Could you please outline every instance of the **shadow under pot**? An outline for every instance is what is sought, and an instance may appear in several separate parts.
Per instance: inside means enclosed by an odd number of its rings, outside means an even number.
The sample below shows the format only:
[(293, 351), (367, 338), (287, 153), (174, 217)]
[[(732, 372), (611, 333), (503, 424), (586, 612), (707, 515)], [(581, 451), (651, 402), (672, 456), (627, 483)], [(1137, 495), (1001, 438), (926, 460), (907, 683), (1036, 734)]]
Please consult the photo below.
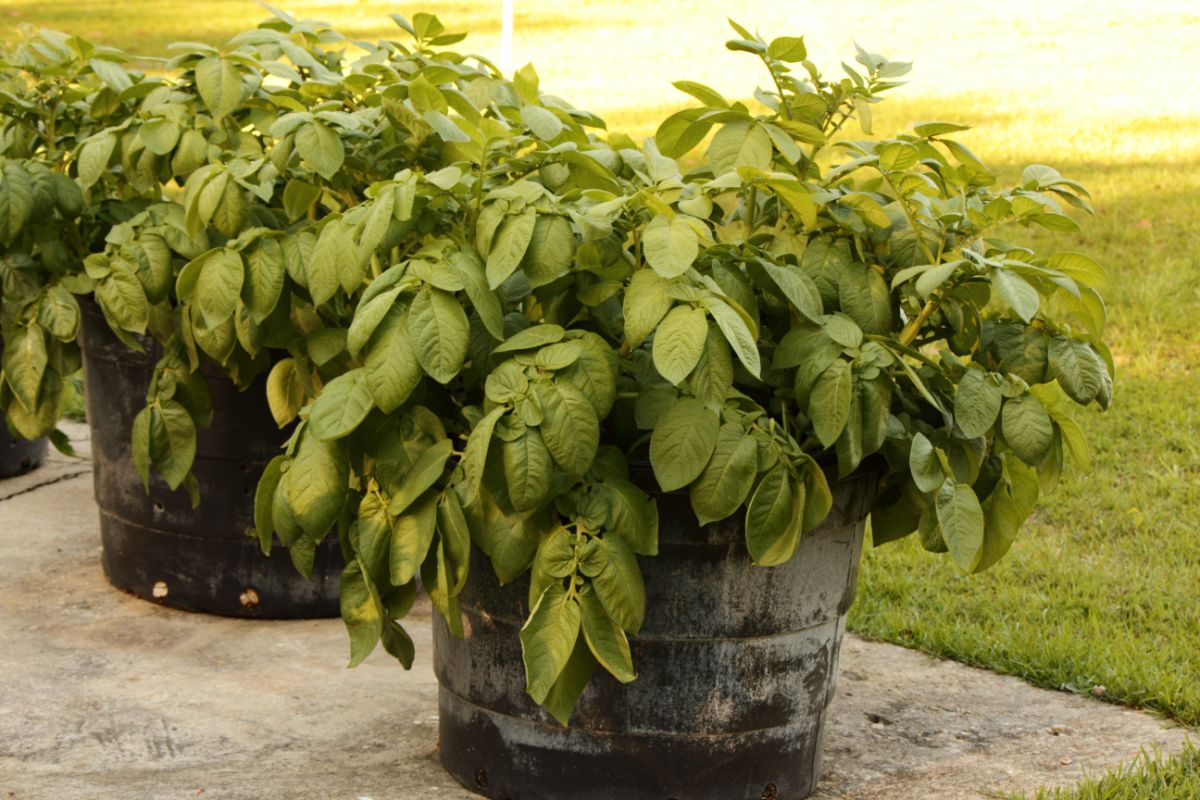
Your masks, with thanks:
[[(821, 773), (821, 742), (828, 705), (833, 696), (846, 613), (853, 599), (865, 521), (876, 489), (873, 476), (832, 483), (834, 506), (828, 519), (802, 540), (793, 559), (774, 568), (754, 567), (746, 551), (742, 516), (700, 527), (685, 493), (657, 494), (660, 524), (659, 556), (638, 558), (645, 578), (646, 616), (639, 635), (629, 637), (637, 679), (624, 686), (598, 667), (566, 727), (560, 725), (527, 696), (518, 632), (528, 613), (528, 577), (500, 587), (487, 557), (475, 551), (466, 587), (460, 597), (467, 640), (453, 638), (439, 614), (434, 620), (434, 658), (439, 687), (440, 761), (464, 786), (487, 797), (517, 800), (750, 800), (805, 797), (814, 791)], [(653, 482), (635, 475), (647, 491)]]
[(100, 514), (103, 570), (110, 583), (137, 596), (176, 608), (233, 616), (283, 619), (339, 616), (338, 584), (343, 562), (337, 536), (329, 536), (318, 546), (311, 582), (298, 572), (284, 547), (277, 545), (266, 558), (253, 531), (253, 499), (258, 479), (270, 459), (279, 453), (288, 433), (277, 428), (265, 399), (265, 375), (242, 393), (227, 377), (206, 363), (201, 369), (212, 395), (214, 411), (211, 427), (198, 429), (193, 472), (199, 485), (200, 505), (193, 509), (186, 490), (172, 491), (152, 469), (149, 493), (144, 487), (132, 461), (131, 435), (134, 419), (145, 406), (145, 396), (162, 350), (152, 338), (141, 339), (146, 355), (131, 351), (115, 338), (95, 303), (84, 301), (82, 305), (81, 344), (85, 374), (85, 390), (92, 445), (95, 495)]
[(12, 437), (0, 411), (0, 479), (17, 476), (33, 470), (42, 464), (47, 452), (47, 440), (43, 438), (33, 441)]

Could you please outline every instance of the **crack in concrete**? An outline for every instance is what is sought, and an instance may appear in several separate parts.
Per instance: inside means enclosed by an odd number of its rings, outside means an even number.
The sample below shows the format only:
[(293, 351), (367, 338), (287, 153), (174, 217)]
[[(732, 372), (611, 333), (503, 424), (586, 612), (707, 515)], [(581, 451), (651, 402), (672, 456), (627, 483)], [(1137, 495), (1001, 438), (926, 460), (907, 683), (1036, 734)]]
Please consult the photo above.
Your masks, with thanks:
[(56, 477), (0, 497), (0, 503), (28, 494), (42, 488), (49, 486), (84, 475), (90, 474), (92, 471), (90, 467), (86, 469), (63, 474)]

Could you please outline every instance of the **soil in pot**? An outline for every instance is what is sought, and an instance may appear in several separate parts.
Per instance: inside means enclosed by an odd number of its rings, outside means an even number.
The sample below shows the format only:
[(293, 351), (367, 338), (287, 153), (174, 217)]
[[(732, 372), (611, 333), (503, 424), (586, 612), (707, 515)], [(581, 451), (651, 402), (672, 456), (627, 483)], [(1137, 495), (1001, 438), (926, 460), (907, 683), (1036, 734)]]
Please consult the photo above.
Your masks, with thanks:
[(46, 439), (29, 441), (14, 437), (9, 432), (2, 417), (0, 417), (0, 479), (16, 476), (37, 468), (45, 459), (48, 444)]
[(751, 566), (739, 517), (701, 528), (684, 493), (659, 495), (660, 555), (641, 559), (647, 596), (645, 624), (631, 643), (638, 679), (624, 686), (599, 669), (582, 696), (568, 728), (561, 726), (527, 696), (518, 632), (529, 611), (527, 579), (500, 587), (487, 559), (476, 552), (467, 586), (459, 599), (465, 615), (466, 641), (455, 639), (435, 614), (435, 669), (439, 683), (440, 756), (444, 766), (465, 786), (488, 797), (510, 800), (750, 800), (805, 797), (814, 790), (821, 771), (821, 739), (827, 707), (833, 695), (846, 613), (853, 599), (866, 516), (874, 495), (873, 479), (859, 478), (833, 483), (834, 507), (828, 519), (802, 541), (793, 559), (774, 569)]
[(215, 406), (212, 426), (198, 430), (193, 471), (200, 487), (201, 504), (193, 509), (186, 491), (172, 491), (153, 473), (148, 494), (133, 464), (130, 440), (134, 417), (144, 407), (146, 391), (161, 352), (153, 340), (145, 340), (146, 355), (130, 351), (113, 336), (96, 305), (84, 302), (81, 330), (88, 416), (92, 439), (95, 495), (100, 511), (103, 568), (111, 584), (146, 599), (177, 608), (235, 616), (274, 618), (338, 617), (338, 582), (343, 563), (336, 535), (327, 538), (317, 550), (312, 582), (299, 574), (285, 549), (276, 546), (266, 558), (253, 534), (253, 501), (257, 480), (268, 461), (277, 454), (288, 433), (277, 428), (266, 402), (263, 376), (244, 393), (216, 369), (203, 368)]

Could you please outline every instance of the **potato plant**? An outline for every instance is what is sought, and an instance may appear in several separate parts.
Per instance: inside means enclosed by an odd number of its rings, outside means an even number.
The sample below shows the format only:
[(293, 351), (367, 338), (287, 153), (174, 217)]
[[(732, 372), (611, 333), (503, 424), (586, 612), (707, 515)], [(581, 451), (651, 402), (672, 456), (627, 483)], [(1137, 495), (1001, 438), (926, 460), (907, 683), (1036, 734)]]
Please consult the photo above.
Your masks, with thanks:
[[(453, 632), (463, 633), (458, 601), (477, 547), (503, 584), (528, 575), (530, 613), (521, 634), (529, 695), (563, 723), (598, 665), (623, 682), (636, 678), (628, 638), (638, 632), (646, 607), (638, 558), (657, 554), (657, 492), (687, 491), (699, 523), (739, 519), (754, 563), (783, 564), (830, 511), (829, 478), (859, 475), (880, 485), (870, 522), (876, 544), (913, 534), (969, 572), (993, 565), (1069, 458), (1086, 468), (1087, 445), (1070, 407), (1111, 402), (1113, 364), (1103, 341), (1105, 272), (1085, 254), (1038, 251), (1012, 240), (1026, 227), (1075, 230), (1068, 208), (1088, 209), (1088, 192), (1047, 166), (1029, 166), (1016, 186), (1002, 187), (983, 162), (953, 138), (964, 126), (933, 121), (886, 139), (872, 134), (871, 109), (909, 68), (862, 49), (841, 78), (824, 77), (797, 36), (765, 40), (738, 26), (729, 47), (760, 60), (771, 81), (747, 103), (691, 81), (675, 84), (698, 104), (668, 117), (641, 145), (542, 89), (531, 66), (506, 79), (488, 61), (443, 49), (462, 40), (429, 15), (395, 19), (407, 39), (350, 45), (328, 27), (280, 14), (221, 50), (181, 43), (161, 80), (128, 96), (129, 112), (94, 125), (52, 169), (78, 192), (124, 203), (100, 239), (57, 272), (37, 271), (30, 292), (91, 294), (130, 347), (152, 335), (165, 351), (132, 434), (138, 470), (156, 469), (172, 487), (190, 487), (195, 433), (213, 414), (198, 365), (215, 362), (242, 387), (265, 372), (269, 406), (290, 439), (259, 480), (254, 517), (264, 551), (278, 538), (305, 571), (319, 541), (335, 529), (347, 560), (340, 591), (355, 665), (380, 643), (408, 667), (414, 648), (401, 623), (421, 583)], [(5, 354), (5, 392), (37, 408), (34, 377), (21, 360), (29, 329), (61, 335), (26, 305)], [(104, 82), (117, 100), (145, 82), (105, 62), (81, 81)], [(654, 480), (631, 478), (630, 463), (647, 464)], [(867, 139), (846, 138), (851, 119)]]

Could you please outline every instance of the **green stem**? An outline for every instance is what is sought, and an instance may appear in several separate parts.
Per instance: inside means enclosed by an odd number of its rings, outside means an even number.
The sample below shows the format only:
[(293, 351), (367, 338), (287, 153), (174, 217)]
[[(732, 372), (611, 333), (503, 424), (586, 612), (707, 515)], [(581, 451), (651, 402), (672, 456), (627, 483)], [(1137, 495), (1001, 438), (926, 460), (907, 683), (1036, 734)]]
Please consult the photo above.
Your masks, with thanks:
[(889, 174), (880, 168), (879, 171), (885, 181), (895, 194), (898, 201), (924, 255), (929, 265), (938, 263), (923, 236), (910, 207), (906, 200), (896, 187)]

